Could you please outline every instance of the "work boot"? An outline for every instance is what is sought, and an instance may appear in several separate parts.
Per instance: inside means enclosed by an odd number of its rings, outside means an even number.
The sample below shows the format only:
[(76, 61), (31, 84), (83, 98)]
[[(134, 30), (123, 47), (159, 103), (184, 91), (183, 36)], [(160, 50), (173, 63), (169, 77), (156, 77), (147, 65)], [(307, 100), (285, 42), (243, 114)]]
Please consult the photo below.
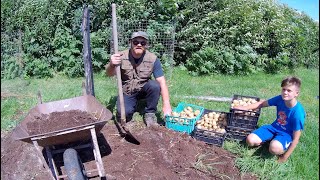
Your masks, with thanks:
[(157, 120), (157, 118), (155, 114), (153, 113), (145, 113), (144, 119), (147, 126), (147, 127), (156, 126), (158, 125)]

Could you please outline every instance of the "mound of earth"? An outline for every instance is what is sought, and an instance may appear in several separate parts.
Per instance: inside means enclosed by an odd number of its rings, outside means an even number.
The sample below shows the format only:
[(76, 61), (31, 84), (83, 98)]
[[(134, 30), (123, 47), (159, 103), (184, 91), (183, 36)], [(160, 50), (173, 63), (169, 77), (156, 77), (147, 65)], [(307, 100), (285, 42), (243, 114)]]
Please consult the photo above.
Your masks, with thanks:
[[(207, 179), (258, 179), (250, 174), (241, 174), (234, 164), (235, 156), (222, 148), (206, 144), (200, 141), (194, 139), (188, 135), (171, 130), (161, 126), (148, 128), (141, 122), (137, 122), (131, 132), (140, 144), (133, 143), (120, 136), (119, 132), (113, 121), (109, 121), (98, 134), (98, 141), (104, 167), (107, 174), (120, 180), (135, 179), (143, 180), (146, 179)], [(33, 179), (50, 179), (50, 174), (42, 166), (33, 144), (13, 140), (11, 134), (2, 135), (1, 140), (1, 179), (11, 180), (16, 179), (28, 180)], [(93, 154), (91, 148), (79, 150), (78, 151), (86, 169), (86, 170), (95, 169), (96, 167)], [(54, 155), (54, 159), (60, 172), (64, 174), (63, 162), (61, 153)], [(95, 174), (89, 174), (90, 179), (101, 179)], [(65, 148), (71, 144), (66, 145), (58, 145), (52, 148)], [(85, 142), (76, 142), (71, 145), (80, 144)], [(68, 122), (61, 120), (60, 123)]]

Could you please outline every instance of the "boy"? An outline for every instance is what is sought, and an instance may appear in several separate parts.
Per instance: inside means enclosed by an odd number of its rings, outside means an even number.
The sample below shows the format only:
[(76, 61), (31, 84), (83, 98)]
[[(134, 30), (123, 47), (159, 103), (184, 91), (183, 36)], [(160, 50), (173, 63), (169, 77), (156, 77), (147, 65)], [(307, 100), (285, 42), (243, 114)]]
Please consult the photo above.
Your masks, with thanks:
[(262, 100), (256, 103), (245, 106), (240, 106), (234, 107), (234, 109), (249, 110), (271, 106), (276, 106), (277, 111), (277, 115), (276, 119), (272, 124), (268, 125), (264, 125), (257, 129), (247, 136), (246, 141), (249, 146), (258, 146), (267, 141), (271, 140), (269, 148), (269, 152), (275, 155), (278, 155), (278, 162), (285, 162), (289, 157), (296, 147), (299, 141), (304, 125), (306, 114), (304, 109), (300, 102), (296, 99), (299, 93), (301, 81), (298, 77), (291, 76), (284, 79), (281, 84), (282, 89), (281, 94), (272, 98), (268, 100)]

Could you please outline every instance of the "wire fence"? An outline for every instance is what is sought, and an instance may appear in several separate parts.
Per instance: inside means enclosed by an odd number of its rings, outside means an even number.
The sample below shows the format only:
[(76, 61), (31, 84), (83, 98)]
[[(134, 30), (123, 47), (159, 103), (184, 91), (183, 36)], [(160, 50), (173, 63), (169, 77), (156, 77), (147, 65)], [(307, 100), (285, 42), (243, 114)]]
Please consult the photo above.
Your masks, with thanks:
[[(130, 48), (130, 38), (133, 32), (140, 31), (145, 31), (148, 35), (149, 41), (148, 50), (156, 54), (162, 63), (166, 78), (171, 79), (174, 63), (173, 56), (174, 58), (175, 36), (175, 23), (168, 21), (162, 21), (162, 22), (151, 20), (117, 20), (118, 46), (119, 51), (121, 51)], [(112, 55), (114, 53), (113, 44), (113, 40), (110, 36), (110, 46), (111, 48), (110, 51)], [(112, 30), (112, 23), (111, 28)]]
[(16, 32), (6, 33), (1, 32), (1, 79), (5, 75), (5, 71), (9, 71), (13, 73), (11, 73), (12, 78), (20, 76), (23, 70), (23, 66), (22, 53), (23, 55), (22, 47), (22, 43), (23, 33), (20, 31), (14, 31)]
[[(139, 31), (143, 31), (147, 32), (149, 39), (149, 43), (148, 47), (149, 51), (155, 53), (160, 60), (162, 64), (166, 79), (170, 80), (172, 75), (172, 71), (175, 64), (173, 59), (174, 55), (175, 39), (175, 22), (165, 21), (162, 22), (150, 20), (141, 21), (125, 20), (121, 20), (117, 22), (118, 32), (118, 41), (119, 51), (121, 51), (130, 48), (130, 42), (129, 40), (133, 32)], [(14, 72), (9, 74), (13, 77), (19, 77), (23, 71), (23, 67), (24, 63), (22, 59), (23, 51), (22, 45), (23, 31), (18, 31), (14, 32), (8, 33), (1, 32), (1, 41), (6, 43), (1, 43), (1, 75), (3, 79), (4, 72)], [(110, 39), (110, 53), (113, 54), (114, 53), (113, 46), (113, 41), (111, 36)]]

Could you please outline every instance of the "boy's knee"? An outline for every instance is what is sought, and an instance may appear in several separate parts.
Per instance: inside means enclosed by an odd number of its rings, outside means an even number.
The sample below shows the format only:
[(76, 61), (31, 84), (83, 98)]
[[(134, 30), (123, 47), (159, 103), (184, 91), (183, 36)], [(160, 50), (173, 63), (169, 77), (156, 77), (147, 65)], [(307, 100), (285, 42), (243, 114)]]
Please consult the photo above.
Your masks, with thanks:
[(262, 141), (261, 140), (256, 134), (251, 133), (251, 134), (248, 135), (246, 139), (246, 143), (250, 146), (256, 146), (260, 145)]
[(269, 152), (272, 154), (276, 155), (280, 155), (284, 153), (284, 150), (282, 145), (279, 141), (275, 140), (272, 140), (270, 143), (269, 148)]

